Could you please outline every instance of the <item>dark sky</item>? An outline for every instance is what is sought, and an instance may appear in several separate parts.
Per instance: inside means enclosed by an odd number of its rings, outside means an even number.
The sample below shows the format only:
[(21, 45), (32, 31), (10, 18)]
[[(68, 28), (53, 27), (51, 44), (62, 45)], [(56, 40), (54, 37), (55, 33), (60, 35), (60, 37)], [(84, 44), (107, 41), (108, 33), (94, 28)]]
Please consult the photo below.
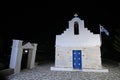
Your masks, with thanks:
[(72, 19), (73, 18), (75, 13), (77, 13), (79, 17), (85, 21), (85, 26), (93, 32), (95, 33), (99, 33), (99, 24), (103, 25), (109, 32), (110, 30), (110, 34), (114, 32), (114, 30), (119, 28), (120, 25), (119, 20), (120, 17), (119, 6), (118, 2), (106, 1), (106, 2), (101, 0), (95, 1), (88, 1), (84, 0), (84, 1), (61, 1), (47, 1), (31, 3), (20, 4), (16, 3), (17, 4), (12, 3), (8, 4), (8, 5), (7, 9), (3, 7), (4, 8), (0, 11), (2, 12), (1, 27), (3, 28), (1, 31), (1, 36), (3, 40), (3, 42), (8, 41), (10, 42), (13, 39), (19, 39), (36, 43), (43, 44), (47, 42), (47, 43), (51, 43), (54, 44), (55, 36), (57, 34), (59, 34), (63, 32), (68, 26), (68, 21)]
[[(52, 33), (56, 32), (59, 33), (60, 29), (63, 28), (67, 27), (68, 21), (72, 19), (74, 14), (77, 13), (81, 19), (85, 20), (86, 26), (88, 23), (89, 27), (94, 27), (95, 29), (94, 25), (99, 24), (101, 24), (109, 29), (113, 28), (113, 25), (116, 29), (119, 24), (119, 17), (120, 19), (119, 11), (119, 7), (117, 4), (117, 2), (113, 2), (95, 1), (88, 1), (90, 2), (83, 1), (79, 2), (73, 1), (68, 2), (60, 1), (45, 1), (34, 5), (32, 6), (36, 8), (22, 8), (10, 7), (8, 11), (8, 21), (7, 26), (11, 27), (12, 30), (15, 26), (17, 28), (14, 28), (17, 31), (11, 31), (14, 32), (24, 32), (29, 33), (31, 34), (35, 32), (36, 33), (41, 33), (46, 32), (46, 35), (49, 31)], [(37, 5), (39, 6), (34, 6)], [(32, 5), (31, 3), (30, 5)], [(24, 29), (25, 28), (27, 29)], [(31, 31), (28, 31), (29, 30)]]

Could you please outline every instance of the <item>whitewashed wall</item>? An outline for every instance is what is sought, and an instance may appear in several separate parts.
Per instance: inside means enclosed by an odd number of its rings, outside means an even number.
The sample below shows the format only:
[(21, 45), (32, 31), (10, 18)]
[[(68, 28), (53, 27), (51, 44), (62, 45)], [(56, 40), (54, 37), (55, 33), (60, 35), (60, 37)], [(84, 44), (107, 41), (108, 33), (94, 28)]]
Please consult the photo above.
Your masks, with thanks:
[[(77, 17), (75, 18), (74, 18), (70, 21), (69, 22), (69, 28), (64, 31), (65, 32), (60, 35), (56, 35), (56, 46), (71, 47), (69, 46), (74, 47), (72, 46), (77, 47), (81, 47), (96, 46), (100, 46), (101, 44), (100, 39), (100, 35), (98, 34), (94, 34), (91, 32), (86, 28), (84, 28), (84, 21), (83, 20), (79, 20), (81, 19)], [(79, 25), (79, 35), (74, 35), (74, 22), (77, 21)]]
[(71, 68), (73, 68), (73, 52), (72, 54), (73, 50), (82, 50), (82, 68), (90, 68), (95, 69), (93, 68), (100, 69), (102, 68), (101, 63), (101, 59), (100, 48), (97, 46), (94, 47), (85, 47), (87, 48), (81, 47), (57, 47), (56, 49), (56, 53), (55, 58), (56, 56), (55, 61), (55, 67)]
[[(73, 59), (72, 61), (73, 56), (72, 51), (75, 50), (81, 50), (82, 52), (82, 68), (90, 68), (94, 69), (92, 68), (100, 69), (101, 67), (101, 54), (100, 49), (101, 43), (100, 38), (100, 34), (94, 34), (88, 30), (88, 29), (84, 27), (84, 21), (82, 20), (78, 17), (74, 17), (70, 22), (69, 20), (69, 25), (68, 29), (67, 29), (60, 35), (56, 35), (56, 43), (55, 48), (56, 46), (55, 62), (55, 67), (72, 68), (73, 66)], [(74, 22), (76, 22), (77, 20), (79, 27), (79, 35), (74, 35)]]

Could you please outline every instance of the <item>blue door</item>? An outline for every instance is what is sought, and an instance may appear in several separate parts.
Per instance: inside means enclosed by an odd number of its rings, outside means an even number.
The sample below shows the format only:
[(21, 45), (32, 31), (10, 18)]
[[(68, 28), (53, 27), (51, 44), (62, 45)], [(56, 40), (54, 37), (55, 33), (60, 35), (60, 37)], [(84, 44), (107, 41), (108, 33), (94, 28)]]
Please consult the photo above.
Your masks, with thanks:
[(81, 50), (73, 50), (73, 68), (76, 69), (82, 69), (82, 63)]

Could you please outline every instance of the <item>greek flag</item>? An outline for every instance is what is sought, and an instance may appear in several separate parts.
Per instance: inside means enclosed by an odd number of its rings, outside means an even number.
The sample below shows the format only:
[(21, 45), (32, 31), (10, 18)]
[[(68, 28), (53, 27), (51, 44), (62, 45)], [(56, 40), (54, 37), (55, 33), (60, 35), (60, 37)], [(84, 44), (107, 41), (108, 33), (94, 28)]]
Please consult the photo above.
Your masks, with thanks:
[(108, 30), (107, 30), (102, 26), (100, 24), (100, 33), (103, 32), (105, 32), (106, 35), (109, 36), (109, 34)]

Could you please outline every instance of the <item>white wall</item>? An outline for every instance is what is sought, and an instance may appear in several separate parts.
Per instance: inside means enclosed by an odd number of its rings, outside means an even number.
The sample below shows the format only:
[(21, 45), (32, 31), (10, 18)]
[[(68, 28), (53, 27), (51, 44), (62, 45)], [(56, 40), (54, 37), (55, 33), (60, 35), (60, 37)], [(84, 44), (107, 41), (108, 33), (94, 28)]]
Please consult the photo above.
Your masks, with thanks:
[[(71, 47), (76, 46), (74, 47), (78, 46), (76, 47), (81, 47), (96, 46), (100, 46), (101, 44), (100, 39), (100, 35), (98, 34), (94, 34), (91, 32), (86, 28), (84, 28), (84, 21), (82, 20), (79, 19), (81, 18), (76, 17), (74, 18), (70, 21), (69, 22), (69, 28), (64, 31), (65, 32), (60, 35), (56, 35), (56, 46), (70, 47), (71, 45)], [(74, 35), (74, 22), (77, 21), (79, 25), (79, 35)]]
[(55, 67), (64, 68), (73, 68), (73, 50), (81, 50), (82, 52), (82, 68), (88, 68), (86, 69), (91, 68), (89, 69), (93, 68), (92, 69), (96, 68), (97, 69), (101, 69), (102, 68), (101, 65), (101, 57), (100, 50), (99, 46), (95, 46), (97, 47), (56, 47), (56, 53), (55, 58), (56, 56), (55, 61)]
[[(97, 68), (95, 69), (99, 68), (100, 70), (101, 66), (101, 55), (100, 48), (101, 44), (100, 39), (100, 34), (94, 34), (88, 30), (88, 29), (84, 27), (84, 21), (79, 18), (80, 17), (77, 17), (73, 18), (70, 22), (69, 20), (69, 25), (68, 29), (67, 29), (60, 35), (56, 35), (56, 43), (55, 48), (56, 46), (55, 62), (55, 67), (70, 68), (74, 67), (73, 66), (73, 55), (72, 51), (75, 50), (81, 50), (82, 52), (82, 68)], [(79, 26), (79, 35), (74, 35), (74, 22), (77, 21)]]

